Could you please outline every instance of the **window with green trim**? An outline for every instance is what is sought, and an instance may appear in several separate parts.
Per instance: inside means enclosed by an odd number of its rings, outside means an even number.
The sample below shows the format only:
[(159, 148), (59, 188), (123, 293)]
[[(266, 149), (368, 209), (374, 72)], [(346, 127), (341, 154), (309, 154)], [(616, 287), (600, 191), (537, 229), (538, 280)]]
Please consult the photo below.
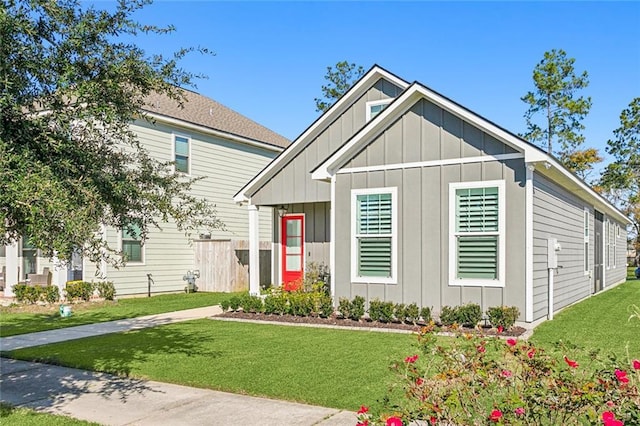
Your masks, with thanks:
[(497, 280), (499, 276), (499, 244), (500, 240), (499, 187), (485, 187), (461, 188), (455, 189), (455, 236), (456, 254), (455, 259), (456, 263), (455, 274), (455, 279), (470, 279)]
[(393, 239), (394, 239), (393, 210), (394, 196), (392, 192), (367, 193), (355, 194), (355, 211), (356, 217), (355, 221), (356, 269), (356, 276), (381, 279), (389, 279), (393, 277), (394, 269), (393, 255), (395, 257)]
[(128, 224), (123, 227), (121, 235), (122, 241), (122, 250), (123, 256), (127, 262), (143, 262), (141, 230), (140, 226), (136, 224)]

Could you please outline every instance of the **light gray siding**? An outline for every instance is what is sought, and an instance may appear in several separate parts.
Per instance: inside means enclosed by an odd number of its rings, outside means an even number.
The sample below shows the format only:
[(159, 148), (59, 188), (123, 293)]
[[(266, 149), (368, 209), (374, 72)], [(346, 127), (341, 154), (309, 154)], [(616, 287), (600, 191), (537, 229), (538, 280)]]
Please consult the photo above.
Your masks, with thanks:
[(626, 248), (627, 244), (626, 239), (626, 230), (623, 224), (616, 221), (610, 217), (605, 218), (610, 221), (612, 226), (612, 246), (615, 239), (615, 245), (611, 247), (612, 255), (616, 257), (614, 261), (613, 257), (608, 269), (606, 266), (606, 258), (605, 261), (605, 287), (608, 287), (617, 284), (626, 279), (627, 272), (626, 269)]
[(330, 200), (330, 187), (325, 183), (312, 180), (310, 172), (360, 129), (365, 124), (366, 116), (366, 102), (394, 98), (401, 92), (400, 88), (384, 79), (380, 79), (377, 83), (362, 96), (336, 120), (328, 126), (325, 130), (291, 161), (287, 164), (267, 183), (251, 197), (253, 204), (262, 205), (272, 205), (294, 203), (325, 202)]
[[(330, 264), (330, 209), (331, 207), (329, 202), (323, 202), (319, 203), (292, 204), (286, 214), (304, 214), (304, 260), (305, 270), (307, 270), (310, 263), (314, 262), (319, 265), (324, 265), (328, 267)], [(274, 285), (281, 284), (281, 264), (280, 260), (281, 256), (281, 221), (276, 212), (274, 210), (274, 219), (273, 236), (274, 248), (273, 252), (274, 266), (273, 272), (274, 276)]]
[[(336, 204), (339, 208), (336, 213), (336, 263), (334, 271), (337, 297), (353, 297), (360, 294), (368, 300), (376, 298), (431, 307), (438, 313), (443, 305), (456, 305), (471, 302), (480, 304), (483, 309), (501, 305), (517, 306), (524, 317), (525, 261), (524, 242), (525, 216), (525, 170), (523, 159), (504, 161), (491, 160), (484, 162), (349, 173), (338, 173), (336, 181)], [(504, 288), (489, 287), (449, 286), (449, 183), (505, 180), (506, 223), (505, 234), (506, 275)], [(348, 163), (344, 168), (376, 166), (388, 164), (447, 159), (509, 153), (513, 151), (482, 131), (426, 101), (420, 101)], [(354, 242), (351, 227), (351, 191), (357, 188), (398, 187), (398, 284), (351, 283), (351, 247)]]
[[(200, 198), (205, 198), (214, 203), (219, 217), (224, 222), (226, 229), (211, 231), (212, 239), (248, 240), (248, 207), (235, 204), (232, 197), (241, 187), (275, 157), (275, 152), (262, 149), (159, 123), (154, 125), (144, 122), (137, 122), (131, 126), (138, 135), (143, 145), (153, 156), (162, 161), (172, 161), (173, 134), (191, 137), (191, 177), (207, 176), (204, 180), (197, 181), (192, 188), (192, 194)], [(186, 283), (181, 279), (187, 270), (195, 268), (195, 250), (182, 231), (178, 231), (174, 222), (162, 224), (162, 231), (152, 229), (144, 247), (144, 263), (129, 263), (126, 267), (119, 269), (108, 267), (106, 280), (113, 281), (119, 295), (143, 293), (147, 291), (147, 273), (153, 274), (152, 292), (180, 291)], [(270, 242), (272, 233), (272, 213), (269, 207), (260, 207), (260, 240)], [(120, 232), (114, 229), (107, 229), (107, 240), (112, 247), (120, 248)], [(84, 279), (93, 280), (98, 272), (96, 265), (85, 262)], [(198, 239), (198, 231), (192, 236)]]

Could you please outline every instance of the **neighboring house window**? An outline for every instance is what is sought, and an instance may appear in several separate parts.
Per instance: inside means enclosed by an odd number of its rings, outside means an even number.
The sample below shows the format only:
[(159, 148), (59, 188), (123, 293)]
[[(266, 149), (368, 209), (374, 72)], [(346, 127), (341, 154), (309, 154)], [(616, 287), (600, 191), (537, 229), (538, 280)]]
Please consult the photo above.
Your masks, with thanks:
[(190, 139), (182, 136), (174, 135), (174, 152), (175, 170), (179, 172), (186, 173), (188, 174), (190, 169)]
[(37, 273), (37, 248), (31, 244), (28, 236), (23, 236), (22, 241), (22, 271), (23, 279), (27, 278), (28, 274), (33, 274)]
[(391, 103), (393, 99), (384, 99), (386, 100), (375, 101), (371, 101), (366, 103), (366, 120), (367, 122), (374, 118), (374, 117), (380, 113)]
[(397, 188), (375, 188), (377, 189), (352, 190), (353, 219), (352, 224), (353, 241), (352, 260), (352, 281), (360, 282), (395, 283), (397, 279), (396, 267), (397, 263), (396, 236)]
[(140, 225), (134, 224), (128, 224), (123, 227), (121, 235), (122, 241), (122, 252), (124, 257), (127, 262), (143, 262), (143, 250)]
[(450, 184), (450, 228), (451, 232), (450, 249), (450, 279), (454, 285), (504, 286), (504, 250), (505, 244), (504, 237), (505, 215), (504, 194), (504, 181), (491, 181), (489, 182), (461, 183)]
[(586, 208), (584, 211), (584, 269), (585, 273), (588, 273), (590, 268), (589, 261), (589, 222), (590, 218), (589, 216), (589, 212)]

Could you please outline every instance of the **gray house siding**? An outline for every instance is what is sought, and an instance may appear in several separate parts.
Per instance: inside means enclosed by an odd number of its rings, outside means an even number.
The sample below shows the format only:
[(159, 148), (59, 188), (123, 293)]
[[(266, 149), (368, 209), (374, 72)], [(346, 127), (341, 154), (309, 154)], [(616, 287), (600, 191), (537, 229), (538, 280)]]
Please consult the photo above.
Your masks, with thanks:
[[(336, 215), (336, 264), (334, 270), (336, 296), (351, 298), (360, 294), (368, 300), (378, 298), (401, 303), (415, 303), (433, 308), (438, 313), (443, 305), (456, 305), (471, 302), (480, 304), (483, 309), (500, 305), (516, 305), (524, 316), (525, 262), (524, 244), (525, 214), (525, 167), (522, 159), (407, 168), (395, 170), (339, 173), (336, 179), (336, 205), (340, 207)], [(455, 182), (491, 181), (505, 180), (506, 224), (505, 232), (506, 274), (504, 288), (490, 287), (449, 286), (449, 184)], [(458, 118), (425, 101), (420, 101), (348, 163), (344, 168), (372, 166), (408, 162), (437, 160), (509, 153), (513, 151), (488, 135)], [(396, 284), (351, 283), (351, 189), (398, 187), (398, 277)]]
[[(615, 247), (611, 249), (612, 251), (612, 256), (615, 256), (615, 264), (612, 258), (611, 264), (607, 269), (605, 260), (605, 288), (619, 283), (625, 280), (627, 275), (626, 266), (626, 248), (627, 244), (626, 239), (626, 231), (624, 225), (614, 220), (613, 218), (607, 217), (606, 219), (610, 220), (613, 226), (612, 231), (613, 239), (615, 239)], [(617, 226), (620, 232), (617, 232), (615, 228)]]
[[(322, 265), (330, 266), (330, 210), (331, 206), (329, 202), (292, 204), (286, 214), (304, 214), (304, 254), (305, 270), (311, 262)], [(273, 269), (274, 285), (281, 284), (281, 261), (280, 263), (281, 252), (280, 248), (281, 242), (281, 233), (280, 218), (274, 208), (273, 218), (274, 222), (272, 239), (274, 243), (273, 258), (274, 271)]]
[(400, 88), (384, 79), (380, 79), (377, 83), (362, 96), (336, 120), (332, 123), (312, 141), (291, 161), (287, 164), (267, 183), (252, 196), (252, 203), (259, 205), (268, 205), (330, 201), (330, 189), (329, 185), (311, 179), (310, 171), (312, 170), (359, 130), (366, 122), (366, 102), (394, 98), (401, 92)]

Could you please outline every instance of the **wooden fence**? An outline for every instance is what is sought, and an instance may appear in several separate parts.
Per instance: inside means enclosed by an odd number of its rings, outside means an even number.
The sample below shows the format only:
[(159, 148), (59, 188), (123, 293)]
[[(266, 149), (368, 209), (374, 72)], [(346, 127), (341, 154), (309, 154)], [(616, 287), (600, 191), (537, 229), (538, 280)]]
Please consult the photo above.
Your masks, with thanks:
[[(249, 287), (249, 241), (235, 240), (194, 240), (195, 254), (195, 269), (199, 269), (201, 277), (195, 281), (200, 291), (225, 292), (247, 291)], [(271, 242), (260, 242), (260, 286), (271, 284)]]

